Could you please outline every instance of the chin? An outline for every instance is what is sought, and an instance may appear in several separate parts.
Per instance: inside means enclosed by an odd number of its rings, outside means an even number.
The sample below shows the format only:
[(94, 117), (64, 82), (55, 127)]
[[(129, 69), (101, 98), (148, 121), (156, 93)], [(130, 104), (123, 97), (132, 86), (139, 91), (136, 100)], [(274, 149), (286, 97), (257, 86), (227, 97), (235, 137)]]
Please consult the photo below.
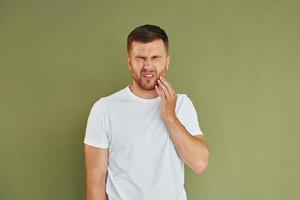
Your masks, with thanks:
[(144, 85), (141, 87), (145, 90), (155, 90), (155, 85)]
[(155, 88), (156, 82), (152, 82), (154, 83), (139, 83), (139, 85), (142, 89), (147, 90), (155, 90)]

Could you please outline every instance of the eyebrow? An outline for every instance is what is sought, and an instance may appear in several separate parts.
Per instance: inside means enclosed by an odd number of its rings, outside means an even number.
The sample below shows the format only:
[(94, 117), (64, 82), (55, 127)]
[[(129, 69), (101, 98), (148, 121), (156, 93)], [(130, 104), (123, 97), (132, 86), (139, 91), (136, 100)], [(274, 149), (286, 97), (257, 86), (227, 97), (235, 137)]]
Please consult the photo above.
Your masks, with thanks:
[(136, 56), (134, 57), (136, 58), (145, 58), (145, 56), (138, 55)]
[[(136, 56), (134, 57), (136, 58), (146, 58), (146, 56), (138, 55)], [(153, 55), (152, 58), (155, 57), (161, 58), (163, 56), (157, 55)]]

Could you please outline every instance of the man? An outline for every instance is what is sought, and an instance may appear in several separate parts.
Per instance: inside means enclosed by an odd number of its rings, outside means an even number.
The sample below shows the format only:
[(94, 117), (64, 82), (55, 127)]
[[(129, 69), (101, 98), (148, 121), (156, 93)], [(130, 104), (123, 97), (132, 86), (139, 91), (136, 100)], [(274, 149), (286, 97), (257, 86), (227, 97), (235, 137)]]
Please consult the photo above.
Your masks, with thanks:
[(209, 154), (208, 147), (198, 123), (197, 114), (191, 100), (186, 94), (177, 94), (171, 84), (166, 80), (166, 76), (170, 61), (168, 50), (168, 38), (164, 30), (157, 26), (151, 25), (144, 25), (134, 29), (127, 37), (127, 48), (128, 54), (127, 61), (132, 78), (131, 84), (120, 90), (95, 102), (89, 114), (84, 141), (85, 145), (85, 158), (87, 177), (87, 200), (143, 200), (186, 200), (186, 194), (184, 186), (184, 163), (188, 165), (195, 173), (200, 174), (207, 168)]

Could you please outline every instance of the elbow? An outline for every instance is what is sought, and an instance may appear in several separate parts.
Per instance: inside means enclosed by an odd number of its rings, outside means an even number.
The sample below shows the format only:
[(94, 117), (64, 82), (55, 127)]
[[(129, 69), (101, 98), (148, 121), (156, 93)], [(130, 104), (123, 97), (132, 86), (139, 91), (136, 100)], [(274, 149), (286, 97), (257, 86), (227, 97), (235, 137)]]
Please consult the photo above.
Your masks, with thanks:
[(202, 161), (198, 163), (195, 167), (193, 171), (198, 175), (201, 175), (208, 167), (208, 162), (206, 161)]
[(208, 161), (209, 155), (209, 151), (207, 150), (203, 158), (199, 160), (197, 160), (199, 161), (195, 163), (194, 172), (198, 175), (202, 174), (208, 167)]

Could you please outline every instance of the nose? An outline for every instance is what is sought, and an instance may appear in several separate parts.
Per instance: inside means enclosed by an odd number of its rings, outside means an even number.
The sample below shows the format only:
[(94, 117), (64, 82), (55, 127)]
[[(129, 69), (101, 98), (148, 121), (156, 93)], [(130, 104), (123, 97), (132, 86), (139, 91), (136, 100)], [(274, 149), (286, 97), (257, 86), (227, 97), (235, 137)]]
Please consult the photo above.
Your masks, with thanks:
[(151, 62), (151, 58), (146, 58), (145, 60), (144, 67), (147, 68), (151, 67), (152, 63)]
[(145, 73), (155, 73), (155, 68), (152, 64), (151, 59), (147, 58), (144, 60), (144, 65), (142, 71)]

